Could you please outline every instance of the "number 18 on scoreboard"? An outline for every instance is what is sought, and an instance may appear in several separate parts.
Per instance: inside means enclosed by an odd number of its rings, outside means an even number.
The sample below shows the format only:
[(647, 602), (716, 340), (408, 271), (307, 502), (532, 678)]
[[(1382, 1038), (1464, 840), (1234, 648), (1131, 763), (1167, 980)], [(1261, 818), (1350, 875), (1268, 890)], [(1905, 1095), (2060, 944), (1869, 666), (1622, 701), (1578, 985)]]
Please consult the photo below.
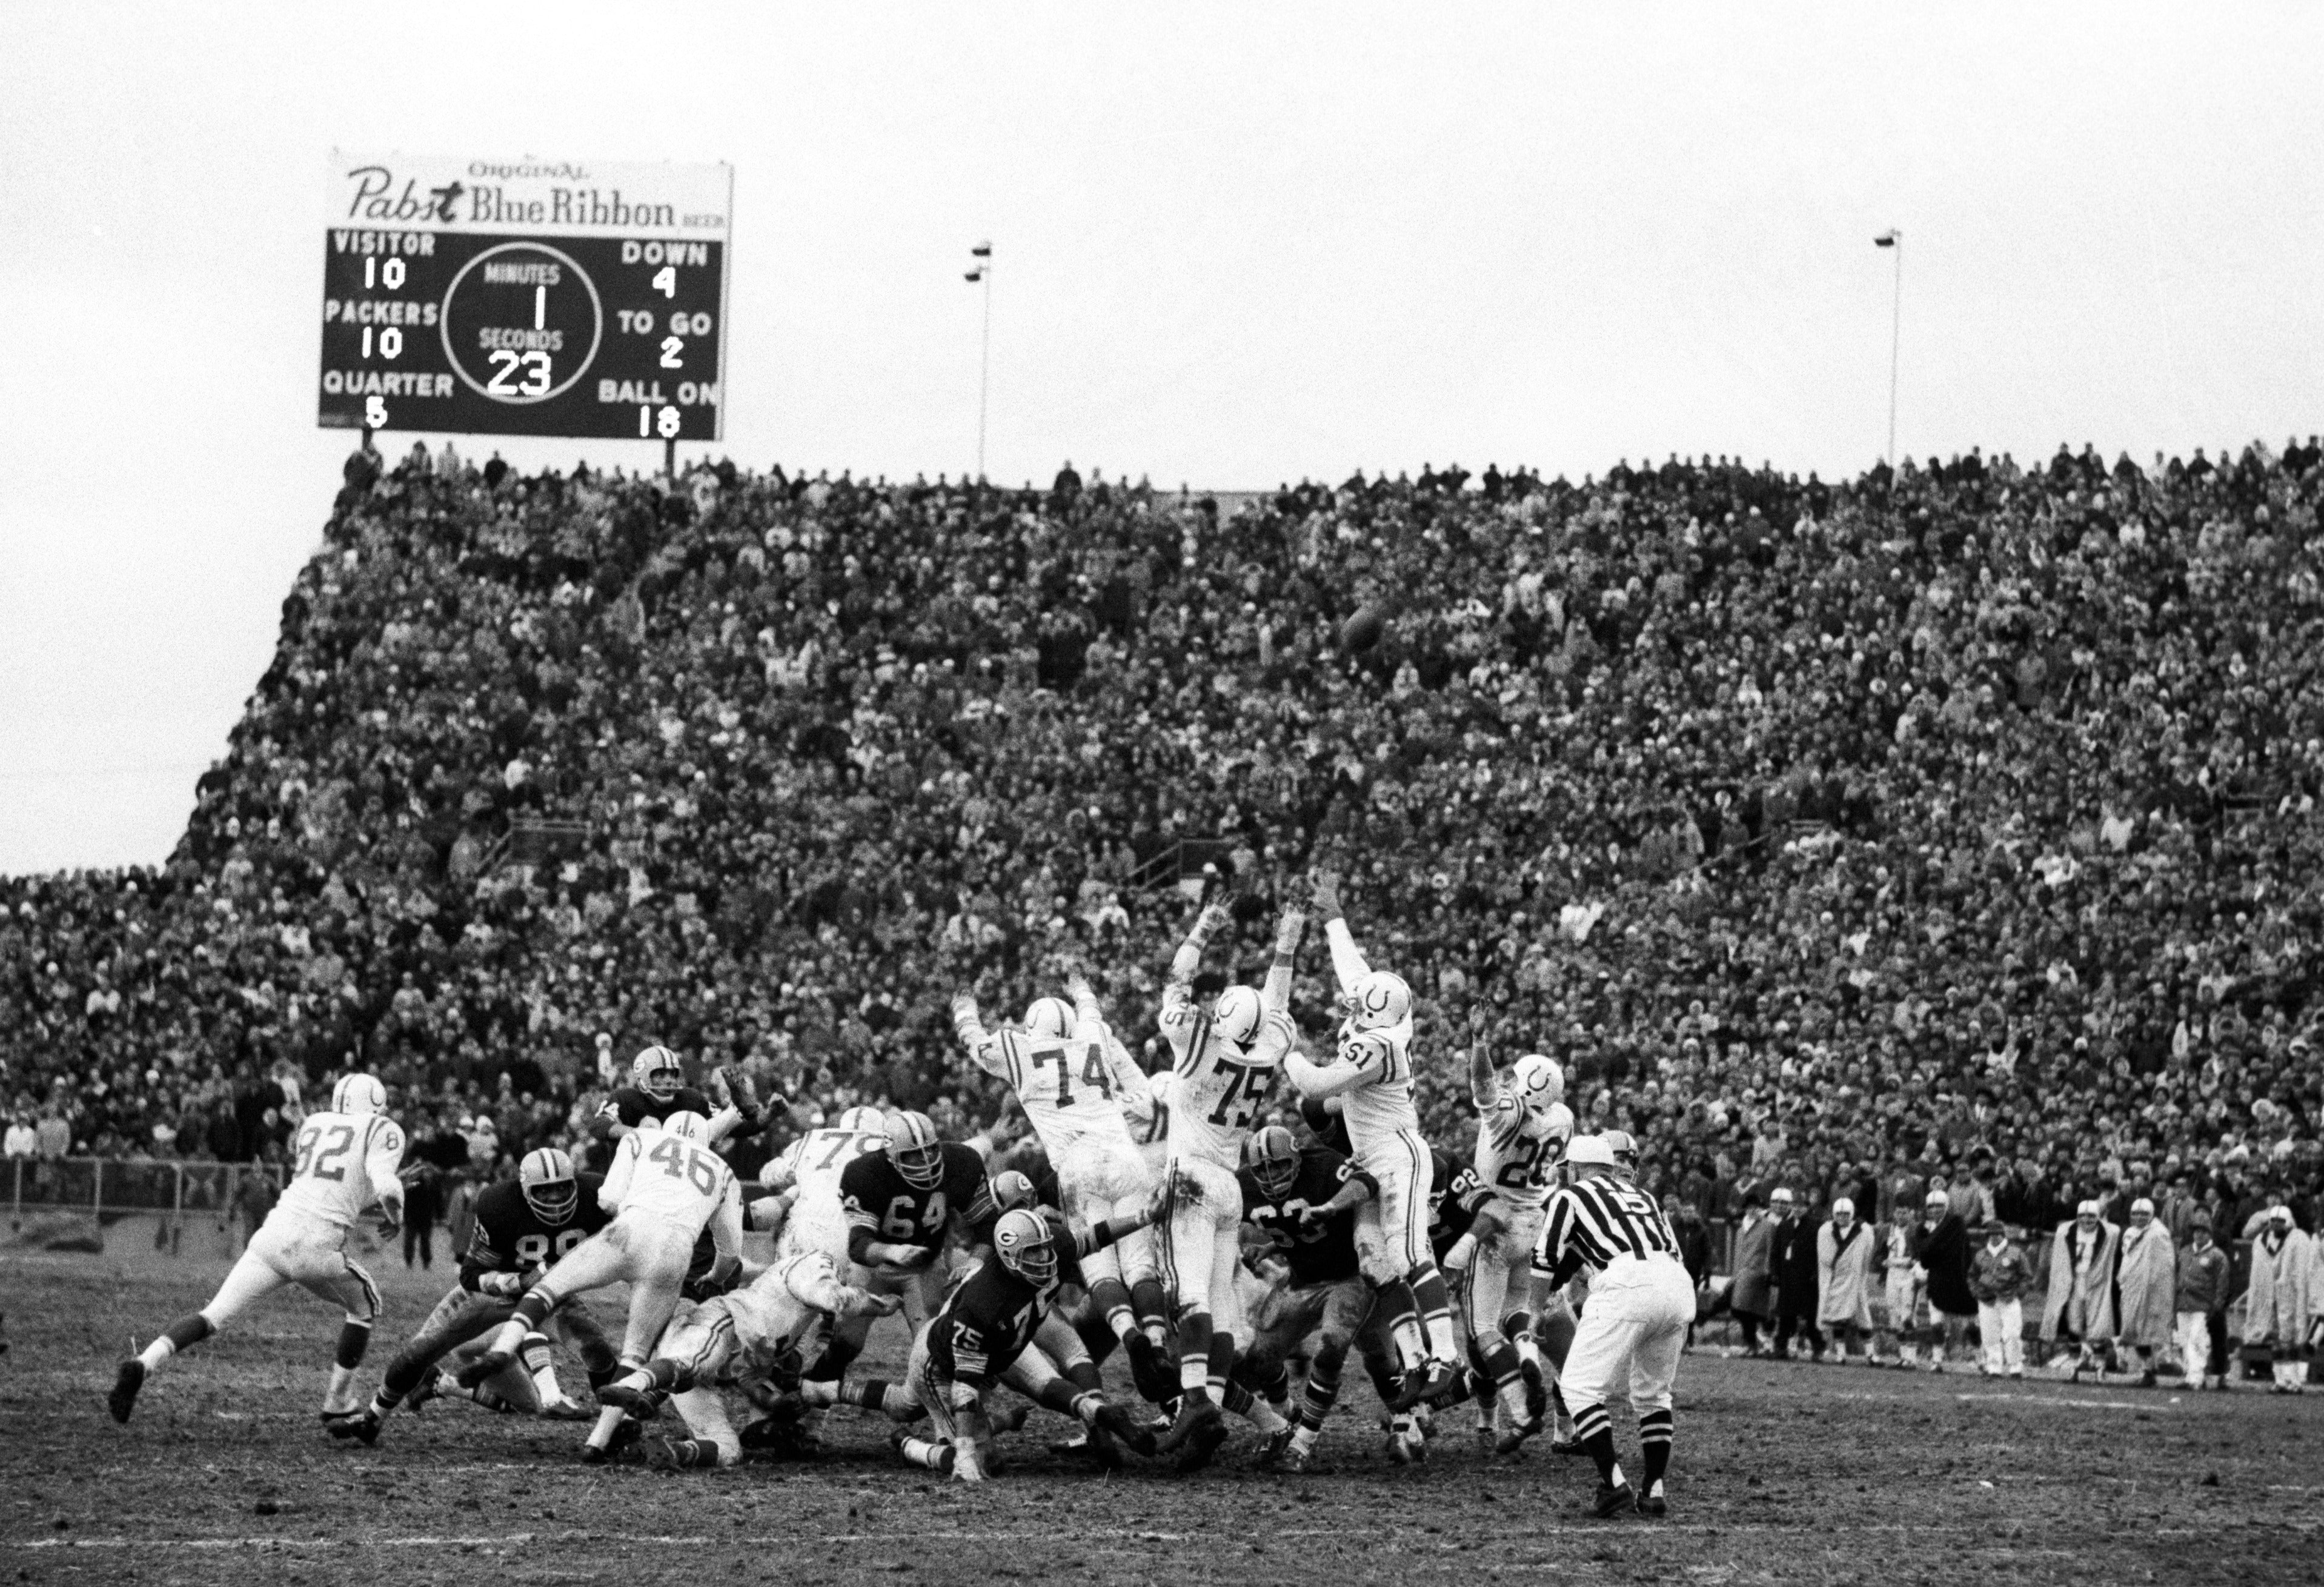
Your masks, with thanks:
[(731, 167), (334, 153), (328, 170), (318, 419), (324, 427), (670, 440), (722, 439), (727, 259), (732, 194)]

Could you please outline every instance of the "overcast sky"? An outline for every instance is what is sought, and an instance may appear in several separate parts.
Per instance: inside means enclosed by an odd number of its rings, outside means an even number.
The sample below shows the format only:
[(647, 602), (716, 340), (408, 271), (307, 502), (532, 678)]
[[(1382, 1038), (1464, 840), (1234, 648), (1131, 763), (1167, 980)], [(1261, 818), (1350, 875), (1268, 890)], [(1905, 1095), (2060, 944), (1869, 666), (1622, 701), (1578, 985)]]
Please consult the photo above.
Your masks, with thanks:
[[(315, 427), (325, 156), (334, 146), (482, 156), (732, 161), (736, 172), (725, 450), (745, 465), (954, 475), (974, 461), (979, 300), (961, 276), (972, 242), (994, 242), (991, 473), (1045, 480), (1059, 463), (1222, 489), (1458, 460), (1584, 474), (1627, 457), (1722, 452), (1832, 475), (1870, 466), (1886, 444), (1893, 258), (1871, 236), (1904, 228), (1902, 449), (2046, 452), (2062, 439), (2146, 456), (2324, 429), (2324, 6), (1728, 5), (916, 6), (67, 5), (0, 0), (0, 872), (161, 860), (272, 650), (282, 595), (318, 540), (350, 437)], [(655, 463), (648, 444), (514, 441), (513, 461)]]

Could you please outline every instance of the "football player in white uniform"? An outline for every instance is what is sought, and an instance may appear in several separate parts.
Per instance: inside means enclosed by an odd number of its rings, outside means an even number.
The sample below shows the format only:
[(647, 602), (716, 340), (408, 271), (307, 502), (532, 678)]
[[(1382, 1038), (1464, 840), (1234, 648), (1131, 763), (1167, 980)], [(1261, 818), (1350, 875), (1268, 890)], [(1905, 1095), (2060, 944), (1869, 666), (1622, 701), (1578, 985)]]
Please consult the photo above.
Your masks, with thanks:
[(836, 1266), (826, 1252), (810, 1250), (779, 1260), (744, 1287), (697, 1305), (684, 1305), (661, 1339), (655, 1359), (601, 1389), (599, 1398), (643, 1419), (653, 1417), (665, 1399), (674, 1403), (693, 1436), (663, 1441), (653, 1463), (674, 1468), (734, 1465), (741, 1459), (742, 1442), (728, 1418), (719, 1390), (722, 1384), (754, 1385), (790, 1362), (825, 1324), (841, 1317), (890, 1315), (900, 1308), (900, 1296), (872, 1295), (841, 1281)]
[(1392, 1409), (1403, 1410), (1452, 1386), (1459, 1370), (1449, 1292), (1433, 1256), (1428, 1229), (1434, 1165), (1412, 1096), (1413, 1068), (1410, 1049), (1414, 1030), (1411, 993), (1400, 977), (1369, 966), (1342, 918), (1334, 877), (1328, 871), (1318, 875), (1314, 901), (1325, 924), (1344, 1013), (1334, 1061), (1320, 1066), (1294, 1052), (1284, 1066), (1303, 1095), (1314, 1100), (1339, 1099), (1356, 1162), (1379, 1184), (1379, 1197), (1360, 1215), (1376, 1222), (1390, 1271), (1374, 1276), (1384, 1281), (1400, 1274), (1412, 1289), (1425, 1325), (1425, 1361)]
[(858, 1156), (886, 1149), (886, 1120), (877, 1108), (858, 1105), (843, 1111), (833, 1126), (808, 1129), (761, 1169), (761, 1185), (770, 1190), (795, 1193), (778, 1245), (779, 1255), (788, 1256), (820, 1250), (844, 1268), (847, 1259), (847, 1223), (839, 1185), (845, 1167)]
[[(1057, 1180), (1062, 1212), (1072, 1223), (1089, 1228), (1102, 1219), (1128, 1220), (1149, 1204), (1155, 1181), (1133, 1141), (1115, 1095), (1125, 1087), (1142, 1087), (1143, 1079), (1113, 1039), (1088, 982), (1076, 973), (1069, 983), (1073, 1004), (1045, 996), (1028, 1008), (1022, 1029), (991, 1032), (982, 1026), (973, 994), (962, 991), (951, 1003), (955, 1031), (975, 1065), (1009, 1084), (1042, 1144)], [(1152, 1239), (1143, 1227), (1113, 1246), (1093, 1252), (1080, 1266), (1091, 1303), (1133, 1358), (1154, 1348), (1139, 1326), (1140, 1312), (1159, 1320), (1164, 1306)]]
[(344, 1319), (322, 1414), (327, 1424), (360, 1413), (351, 1389), (380, 1309), (379, 1292), (368, 1274), (344, 1253), (346, 1239), (366, 1209), (376, 1204), (384, 1238), (401, 1230), (404, 1195), (398, 1175), (406, 1140), (386, 1113), (386, 1089), (369, 1074), (344, 1076), (334, 1088), (329, 1111), (309, 1114), (300, 1127), (289, 1185), (208, 1305), (176, 1321), (138, 1355), (121, 1362), (107, 1405), (115, 1422), (127, 1422), (143, 1381), (174, 1354), (211, 1336), (263, 1296), (293, 1284), (343, 1308)]
[(1505, 1075), (1497, 1075), (1482, 1034), (1482, 1012), (1471, 1057), (1472, 1097), (1480, 1117), (1473, 1164), (1477, 1178), (1492, 1195), (1463, 1239), (1472, 1242), (1462, 1306), (1472, 1357), (1497, 1393), (1492, 1398), (1480, 1393), (1480, 1418), (1489, 1426), (1496, 1397), (1502, 1415), (1497, 1452), (1510, 1453), (1542, 1429), (1547, 1398), (1546, 1373), (1532, 1324), (1541, 1310), (1533, 1295), (1532, 1258), (1548, 1200), (1576, 1123), (1562, 1099), (1565, 1084), (1561, 1067), (1543, 1054), (1524, 1054)]
[[(1160, 1448), (1188, 1447), (1182, 1470), (1201, 1466), (1227, 1435), (1221, 1405), (1242, 1322), (1236, 1287), (1243, 1197), (1238, 1178), (1245, 1141), (1266, 1108), (1296, 1034), (1286, 1010), (1293, 962), (1305, 917), (1288, 910), (1278, 927), (1275, 957), (1264, 992), (1241, 985), (1228, 986), (1206, 1012), (1194, 1000), (1192, 985), (1209, 937), (1231, 918), (1222, 906), (1207, 906), (1173, 958), (1158, 1021), (1175, 1056), (1168, 1140), (1168, 1212), (1161, 1248), (1164, 1274), (1179, 1322), (1180, 1409)], [(1255, 1423), (1272, 1436), (1285, 1423), (1260, 1401), (1252, 1413)]]
[[(567, 1298), (624, 1279), (631, 1285), (627, 1328), (620, 1360), (624, 1368), (641, 1367), (674, 1315), (698, 1238), (708, 1230), (715, 1249), (713, 1280), (732, 1273), (738, 1265), (742, 1221), (739, 1188), (730, 1167), (704, 1143), (708, 1122), (698, 1114), (677, 1112), (657, 1125), (642, 1125), (622, 1137), (599, 1193), (601, 1204), (615, 1213), (613, 1222), (561, 1258), (525, 1293), (486, 1351), (457, 1375), (463, 1388), (492, 1378), (515, 1359), (522, 1342)], [(601, 1414), (584, 1456), (603, 1455), (622, 1415), (615, 1407)]]

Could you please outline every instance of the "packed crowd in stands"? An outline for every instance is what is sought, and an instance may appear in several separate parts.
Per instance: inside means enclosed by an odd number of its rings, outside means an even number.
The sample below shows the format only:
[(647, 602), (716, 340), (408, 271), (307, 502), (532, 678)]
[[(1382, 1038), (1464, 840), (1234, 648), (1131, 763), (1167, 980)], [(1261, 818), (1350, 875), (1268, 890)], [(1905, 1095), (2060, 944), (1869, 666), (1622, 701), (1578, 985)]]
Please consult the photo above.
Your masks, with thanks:
[[(1194, 908), (1168, 859), (1178, 839), (1211, 838), (1240, 927), (1239, 973), (1259, 972), (1277, 906), (1335, 867), (1359, 939), (1420, 997), (1423, 1112), (1443, 1145), (1470, 1140), (1462, 1049), (1478, 1009), (1496, 1052), (1560, 1056), (1583, 1124), (1634, 1131), (1646, 1179), (1708, 1218), (1731, 1219), (1775, 1188), (1908, 1222), (1932, 1184), (2022, 1228), (2051, 1230), (2085, 1199), (2180, 1198), (2237, 1232), (2276, 1202), (2319, 1227), (2324, 604), (2317, 520), (2324, 454), (2313, 442), (2142, 466), (2083, 449), (2030, 466), (1975, 455), (1830, 484), (1719, 458), (1620, 467), (1577, 484), (1494, 469), (1292, 485), (1222, 513), (1215, 501), (1062, 472), (1047, 491), (696, 468), (676, 480), (356, 453), (318, 551), (283, 602), (279, 647), (164, 866), (0, 881), (0, 1097), (10, 1154), (266, 1159), (332, 1075), (360, 1065), (385, 1078), (426, 1161), (488, 1177), (531, 1145), (576, 1138), (630, 1052), (658, 1040), (811, 1110), (882, 1101), (928, 1109), (955, 1135), (995, 1114), (995, 1087), (955, 1061), (945, 1003), (957, 985), (1015, 1008), (1085, 964), (1121, 1028), (1148, 1035), (1169, 950)], [(1328, 964), (1311, 943), (1297, 1000), (1311, 1035), (1329, 1032)]]

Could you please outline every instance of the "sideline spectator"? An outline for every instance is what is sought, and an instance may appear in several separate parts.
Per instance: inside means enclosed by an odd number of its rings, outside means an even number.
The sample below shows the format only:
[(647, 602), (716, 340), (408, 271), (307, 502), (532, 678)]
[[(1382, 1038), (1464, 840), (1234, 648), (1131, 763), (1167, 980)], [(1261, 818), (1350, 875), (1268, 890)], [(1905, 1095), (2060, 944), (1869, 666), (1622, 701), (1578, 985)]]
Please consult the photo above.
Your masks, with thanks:
[(2323, 1281), (2311, 1236), (2296, 1226), (2287, 1205), (2271, 1208), (2254, 1244), (2243, 1337), (2246, 1345), (2265, 1350), (2272, 1363), (2272, 1393), (2303, 1393), (2308, 1371), (2309, 1333), (2324, 1297), (2319, 1284)]
[(2226, 1250), (2213, 1241), (2210, 1216), (2200, 1210), (2191, 1216), (2187, 1250), (2181, 1253), (2175, 1305), (2179, 1353), (2183, 1377), (2191, 1387), (2227, 1389), (2227, 1315), (2231, 1297), (2233, 1263)]
[(2099, 1202), (2091, 1198), (2078, 1204), (2074, 1219), (2059, 1225), (2053, 1240), (2042, 1331), (2043, 1342), (2074, 1346), (2075, 1358), (2069, 1376), (2077, 1379), (2084, 1370), (2102, 1368), (2116, 1331), (2116, 1272), (2120, 1230), (2101, 1219)]
[(2153, 1202), (2142, 1196), (2131, 1204), (2128, 1223), (2120, 1236), (2116, 1280), (2119, 1311), (2119, 1342), (2135, 1354), (2140, 1366), (2142, 1387), (2156, 1386), (2156, 1362), (2171, 1344), (2178, 1278), (2177, 1256), (2168, 1231), (2156, 1217)]
[(1748, 1192), (1735, 1238), (1730, 1308), (1741, 1327), (1744, 1355), (1756, 1358), (1765, 1352), (1759, 1330), (1770, 1324), (1774, 1315), (1771, 1243), (1782, 1206), (1789, 1203), (1789, 1191), (1777, 1188), (1778, 1212), (1772, 1216), (1757, 1189)]
[(1823, 1359), (1825, 1342), (1818, 1323), (1820, 1309), (1817, 1221), (1795, 1205), (1790, 1191), (1778, 1189), (1773, 1199), (1779, 1217), (1770, 1241), (1769, 1261), (1775, 1288), (1778, 1319), (1772, 1353), (1778, 1360), (1791, 1359), (1790, 1342), (1796, 1331), (1817, 1363)]
[(2023, 1297), (2033, 1287), (2033, 1273), (2024, 1255), (1999, 1221), (1988, 1221), (1981, 1229), (1985, 1238), (1970, 1262), (1969, 1287), (1978, 1305), (1978, 1317), (1982, 1350), (1981, 1370), (1985, 1376), (2023, 1379), (2024, 1365)]
[(1873, 1321), (1871, 1304), (1875, 1241), (1868, 1228), (1857, 1219), (1854, 1201), (1844, 1195), (1832, 1201), (1830, 1219), (1817, 1231), (1816, 1241), (1820, 1299), (1816, 1317), (1833, 1342), (1839, 1364), (1848, 1364), (1851, 1342), (1862, 1341), (1868, 1363)]

